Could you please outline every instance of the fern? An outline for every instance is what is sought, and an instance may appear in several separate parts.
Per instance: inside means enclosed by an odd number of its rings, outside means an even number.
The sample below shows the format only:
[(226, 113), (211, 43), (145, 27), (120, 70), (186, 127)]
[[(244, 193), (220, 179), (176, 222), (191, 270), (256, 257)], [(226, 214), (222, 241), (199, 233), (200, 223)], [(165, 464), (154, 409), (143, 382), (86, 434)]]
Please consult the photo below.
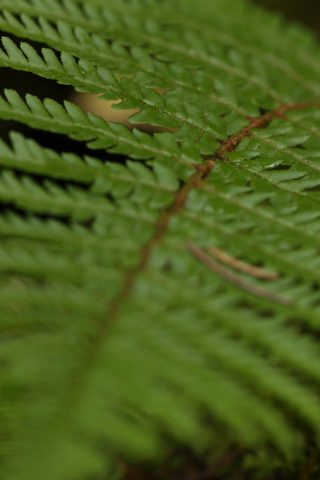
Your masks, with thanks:
[[(0, 28), (2, 32), (0, 66), (26, 72), (70, 86), (80, 93), (97, 94), (106, 100), (122, 100), (117, 108), (136, 111), (129, 118), (130, 128), (86, 112), (70, 100), (63, 103), (7, 89), (0, 97), (0, 118), (72, 138), (92, 149), (92, 155), (55, 151), (20, 133), (11, 132), (9, 140), (0, 140), (0, 215), (1, 393), (1, 478), (8, 480), (71, 480), (125, 478), (130, 464), (158, 465), (178, 446), (208, 457), (208, 462), (239, 446), (248, 462), (263, 455), (273, 456), (272, 469), (302, 461), (308, 445), (320, 446), (319, 268), (320, 208), (320, 101), (318, 45), (309, 33), (241, 0), (175, 0), (159, 2), (155, 0), (0, 0)], [(137, 127), (148, 124), (159, 133), (148, 133)]]

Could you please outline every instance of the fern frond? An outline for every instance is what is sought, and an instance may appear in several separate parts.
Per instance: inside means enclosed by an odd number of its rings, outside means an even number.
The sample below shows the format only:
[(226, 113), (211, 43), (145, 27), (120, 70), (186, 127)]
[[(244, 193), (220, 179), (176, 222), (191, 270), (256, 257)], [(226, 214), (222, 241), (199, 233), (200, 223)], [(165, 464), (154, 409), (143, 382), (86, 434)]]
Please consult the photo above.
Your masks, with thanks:
[(126, 165), (122, 165), (87, 156), (82, 158), (75, 154), (58, 154), (53, 150), (45, 149), (31, 139), (27, 139), (20, 134), (11, 132), (11, 149), (4, 141), (0, 140), (0, 164), (4, 167), (58, 179), (63, 179), (84, 184), (94, 184), (95, 191), (110, 193), (114, 196), (124, 196), (132, 190), (138, 191), (139, 187), (150, 189), (150, 195), (159, 189), (159, 193), (174, 192), (178, 187), (177, 182), (170, 169), (154, 160), (149, 168), (141, 163), (127, 161)]
[(128, 154), (133, 158), (148, 159), (156, 156), (167, 157), (172, 161), (180, 159), (184, 162), (198, 161), (200, 157), (194, 158), (180, 152), (179, 146), (170, 137), (161, 135), (153, 137), (137, 130), (130, 131), (121, 124), (109, 124), (98, 116), (86, 113), (73, 103), (65, 102), (64, 106), (49, 98), (42, 102), (38, 97), (28, 94), (24, 101), (15, 90), (5, 90), (5, 96), (0, 97), (0, 114), (2, 118), (25, 123), (35, 128), (68, 135), (72, 138), (81, 141), (87, 141), (90, 148), (97, 149), (106, 149), (114, 153)]
[[(8, 141), (0, 140), (0, 309), (0, 361), (1, 419), (4, 447), (0, 449), (0, 473), (7, 480), (45, 480), (125, 479), (129, 463), (154, 464), (164, 459), (175, 446), (186, 447), (200, 454), (241, 444), (244, 450), (276, 456), (284, 467), (301, 458), (308, 442), (320, 443), (319, 271), (320, 205), (320, 102), (318, 45), (305, 31), (283, 24), (277, 17), (240, 0), (164, 0), (110, 0), (107, 5), (99, 0), (0, 0), (0, 29), (5, 33), (0, 44), (0, 66), (29, 73), (108, 100), (121, 100), (117, 108), (135, 110), (126, 126), (83, 111), (74, 101), (59, 102), (9, 89), (0, 96), (0, 118), (25, 124), (34, 129), (72, 138), (96, 151), (95, 156), (56, 151), (13, 131)], [(157, 134), (137, 130), (137, 123), (163, 127)], [(271, 277), (254, 275), (257, 269), (273, 273)], [(250, 30), (243, 20), (250, 15)]]

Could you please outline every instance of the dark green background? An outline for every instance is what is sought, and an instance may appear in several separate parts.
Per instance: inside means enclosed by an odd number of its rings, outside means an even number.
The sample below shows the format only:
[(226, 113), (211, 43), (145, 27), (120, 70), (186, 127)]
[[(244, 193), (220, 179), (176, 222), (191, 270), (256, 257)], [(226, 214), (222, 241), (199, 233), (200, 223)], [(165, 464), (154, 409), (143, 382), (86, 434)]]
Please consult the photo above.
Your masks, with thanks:
[(320, 35), (320, 4), (319, 0), (255, 0), (256, 2), (269, 7), (275, 10), (279, 10), (289, 18), (298, 22), (303, 23), (312, 28)]
[(275, 10), (279, 10), (285, 15), (292, 20), (302, 23), (312, 28), (320, 35), (320, 4), (319, 0), (254, 0), (255, 2), (260, 4), (265, 5)]

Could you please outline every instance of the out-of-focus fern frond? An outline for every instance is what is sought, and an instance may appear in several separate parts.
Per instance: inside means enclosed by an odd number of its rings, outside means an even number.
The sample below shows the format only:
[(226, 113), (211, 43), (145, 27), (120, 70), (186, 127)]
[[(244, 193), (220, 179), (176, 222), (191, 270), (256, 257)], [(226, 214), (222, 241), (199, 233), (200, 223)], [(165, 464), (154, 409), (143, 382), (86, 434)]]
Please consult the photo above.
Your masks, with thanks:
[[(246, 451), (273, 453), (284, 466), (302, 456), (308, 441), (319, 442), (320, 434), (320, 293), (319, 253), (320, 231), (320, 126), (319, 47), (309, 34), (242, 0), (111, 0), (0, 0), (0, 29), (4, 32), (0, 47), (0, 66), (40, 76), (107, 100), (118, 100), (117, 108), (132, 111), (128, 128), (84, 111), (72, 101), (61, 103), (10, 89), (0, 95), (0, 119), (23, 123), (34, 129), (69, 137), (97, 151), (91, 155), (50, 149), (21, 134), (12, 132), (8, 141), (0, 140), (0, 300), (1, 478), (8, 480), (72, 480), (125, 478), (127, 463), (159, 462), (176, 445), (201, 453), (238, 445)], [(152, 126), (150, 134), (137, 129), (140, 124)]]

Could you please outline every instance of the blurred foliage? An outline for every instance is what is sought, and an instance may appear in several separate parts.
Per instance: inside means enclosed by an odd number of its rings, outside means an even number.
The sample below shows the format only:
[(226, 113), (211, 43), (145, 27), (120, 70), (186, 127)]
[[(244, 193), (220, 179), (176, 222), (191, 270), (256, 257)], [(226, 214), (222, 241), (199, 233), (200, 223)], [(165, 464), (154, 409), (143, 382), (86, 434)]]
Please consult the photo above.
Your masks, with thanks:
[[(205, 461), (203, 466), (201, 460), (190, 458), (189, 452), (186, 453), (187, 461), (182, 455), (178, 457), (178, 466), (174, 465), (171, 470), (171, 464), (163, 465), (159, 471), (159, 479), (170, 478), (173, 480), (173, 470), (178, 469), (178, 478), (200, 479), (217, 477), (216, 474), (221, 478), (226, 478), (227, 473), (226, 470), (236, 470), (233, 462), (241, 463), (241, 451), (239, 457), (239, 452), (233, 452), (235, 458), (225, 458), (221, 464), (215, 467), (214, 471), (207, 468)], [(0, 80), (0, 89), (7, 87), (16, 88), (22, 91), (36, 93), (42, 98), (49, 96), (61, 100), (68, 97), (71, 94), (69, 89), (50, 81), (40, 79), (30, 74), (25, 74), (23, 83), (21, 73), (17, 73), (12, 71), (3, 70)], [(316, 4), (314, 0), (306, 0), (302, 3), (296, 0), (254, 0), (258, 3), (274, 10), (279, 10), (288, 18), (311, 27), (320, 34), (320, 2)], [(297, 478), (310, 478), (313, 474), (318, 477), (319, 471), (315, 472), (314, 460), (313, 457)], [(128, 473), (128, 480), (143, 480), (143, 473), (147, 474), (147, 478), (151, 478), (150, 472), (143, 472), (132, 469)], [(66, 140), (61, 137), (60, 149), (66, 149), (65, 144)], [(268, 457), (266, 460), (266, 469), (269, 465), (274, 469), (274, 466)], [(277, 480), (286, 478), (278, 471), (275, 478)], [(27, 127), (18, 126), (19, 130), (26, 131)], [(50, 134), (41, 133), (40, 136), (46, 135), (50, 138)], [(234, 473), (234, 479), (239, 478), (237, 473)], [(289, 480), (295, 480), (292, 476)], [(246, 480), (249, 480), (247, 473)]]

